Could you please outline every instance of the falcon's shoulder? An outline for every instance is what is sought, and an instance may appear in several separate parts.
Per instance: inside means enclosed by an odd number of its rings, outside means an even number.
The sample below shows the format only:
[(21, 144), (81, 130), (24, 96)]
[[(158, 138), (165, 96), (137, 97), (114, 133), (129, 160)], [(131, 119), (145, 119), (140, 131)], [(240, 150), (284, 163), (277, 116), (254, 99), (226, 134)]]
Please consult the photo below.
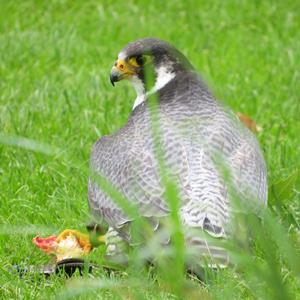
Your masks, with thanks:
[[(128, 201), (138, 205), (140, 214), (144, 216), (157, 216), (166, 215), (168, 211), (167, 205), (163, 200), (164, 189), (160, 183), (160, 177), (158, 173), (158, 168), (153, 149), (153, 141), (151, 135), (151, 125), (146, 111), (140, 108), (134, 111), (127, 124), (120, 130), (111, 136), (103, 137), (94, 145), (91, 157), (91, 168), (103, 176), (120, 192), (125, 196)], [(97, 215), (101, 215), (114, 226), (124, 224), (128, 219), (113, 201), (94, 183), (90, 179), (89, 188), (89, 201), (91, 209)]]

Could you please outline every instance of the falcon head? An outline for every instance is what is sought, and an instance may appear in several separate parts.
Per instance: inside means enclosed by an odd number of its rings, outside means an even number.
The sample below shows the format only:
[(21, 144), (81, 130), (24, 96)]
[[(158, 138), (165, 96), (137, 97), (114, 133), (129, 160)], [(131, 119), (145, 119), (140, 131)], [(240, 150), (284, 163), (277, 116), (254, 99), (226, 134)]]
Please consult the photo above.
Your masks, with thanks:
[(145, 70), (150, 63), (154, 71), (155, 81), (155, 86), (151, 89), (155, 92), (163, 87), (174, 78), (178, 73), (183, 71), (192, 70), (193, 68), (184, 55), (168, 43), (158, 39), (152, 38), (146, 38), (144, 39), (140, 39), (127, 45), (119, 54), (117, 60), (112, 68), (110, 75), (110, 80), (112, 84), (123, 79), (127, 79), (131, 81), (138, 95), (138, 97), (146, 93), (145, 74)]

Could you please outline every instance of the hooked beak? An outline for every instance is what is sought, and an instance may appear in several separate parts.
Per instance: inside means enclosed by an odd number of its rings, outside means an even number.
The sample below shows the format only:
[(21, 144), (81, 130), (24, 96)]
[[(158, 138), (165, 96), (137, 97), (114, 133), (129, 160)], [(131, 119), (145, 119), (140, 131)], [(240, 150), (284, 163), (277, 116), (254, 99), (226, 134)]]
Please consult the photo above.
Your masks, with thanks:
[(113, 86), (114, 86), (115, 82), (117, 82), (123, 79), (125, 79), (135, 74), (134, 70), (123, 60), (118, 59), (115, 63), (111, 70), (110, 77), (110, 81)]
[(122, 75), (120, 71), (114, 66), (111, 71), (110, 76), (110, 81), (113, 86), (115, 85), (115, 81), (116, 82), (120, 80), (121, 80)]

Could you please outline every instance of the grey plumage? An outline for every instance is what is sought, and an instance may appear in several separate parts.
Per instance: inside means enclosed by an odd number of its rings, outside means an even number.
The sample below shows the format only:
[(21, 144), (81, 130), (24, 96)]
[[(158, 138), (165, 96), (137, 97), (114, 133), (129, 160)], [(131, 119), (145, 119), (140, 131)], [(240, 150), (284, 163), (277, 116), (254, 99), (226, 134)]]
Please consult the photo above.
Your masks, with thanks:
[[(226, 236), (226, 228), (230, 215), (230, 196), (228, 184), (223, 178), (221, 169), (218, 163), (221, 159), (225, 166), (230, 172), (230, 180), (234, 189), (239, 197), (245, 201), (251, 201), (255, 199), (266, 204), (267, 196), (266, 168), (263, 157), (256, 139), (250, 131), (244, 127), (230, 110), (216, 100), (194, 70), (185, 62), (181, 68), (180, 61), (183, 57), (175, 54), (168, 48), (165, 53), (159, 53), (152, 49), (154, 57), (171, 57), (170, 61), (178, 58), (179, 62), (173, 70), (176, 76), (158, 91), (160, 126), (161, 137), (167, 168), (178, 181), (182, 201), (180, 213), (183, 223), (188, 227), (203, 229), (212, 235), (220, 237)], [(100, 138), (94, 146), (91, 157), (91, 168), (105, 176), (130, 201), (137, 204), (141, 215), (153, 218), (158, 218), (168, 215), (169, 209), (163, 197), (164, 190), (159, 177), (158, 166), (155, 156), (150, 117), (146, 100), (133, 110), (126, 125), (114, 134)], [(90, 179), (89, 184), (89, 205), (94, 215), (101, 217), (114, 229), (121, 232), (123, 224), (130, 221), (118, 206)], [(130, 44), (131, 48), (142, 49), (147, 46), (151, 48), (151, 43), (165, 46), (163, 42), (148, 39), (138, 41), (138, 45)], [(159, 66), (165, 62), (160, 59)]]

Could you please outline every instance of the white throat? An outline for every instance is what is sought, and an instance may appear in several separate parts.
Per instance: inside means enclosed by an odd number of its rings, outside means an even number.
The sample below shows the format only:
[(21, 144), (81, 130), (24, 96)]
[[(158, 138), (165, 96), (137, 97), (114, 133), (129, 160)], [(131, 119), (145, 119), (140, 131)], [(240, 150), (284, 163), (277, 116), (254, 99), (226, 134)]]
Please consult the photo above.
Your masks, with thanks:
[(146, 100), (147, 96), (152, 94), (156, 92), (161, 89), (175, 77), (175, 74), (172, 69), (169, 68), (164, 66), (162, 66), (157, 69), (156, 74), (157, 75), (155, 84), (153, 88), (146, 93), (144, 87), (143, 82), (136, 76), (132, 77), (130, 80), (132, 83), (136, 91), (137, 95), (137, 97), (134, 103), (132, 110), (136, 109), (135, 108)]

